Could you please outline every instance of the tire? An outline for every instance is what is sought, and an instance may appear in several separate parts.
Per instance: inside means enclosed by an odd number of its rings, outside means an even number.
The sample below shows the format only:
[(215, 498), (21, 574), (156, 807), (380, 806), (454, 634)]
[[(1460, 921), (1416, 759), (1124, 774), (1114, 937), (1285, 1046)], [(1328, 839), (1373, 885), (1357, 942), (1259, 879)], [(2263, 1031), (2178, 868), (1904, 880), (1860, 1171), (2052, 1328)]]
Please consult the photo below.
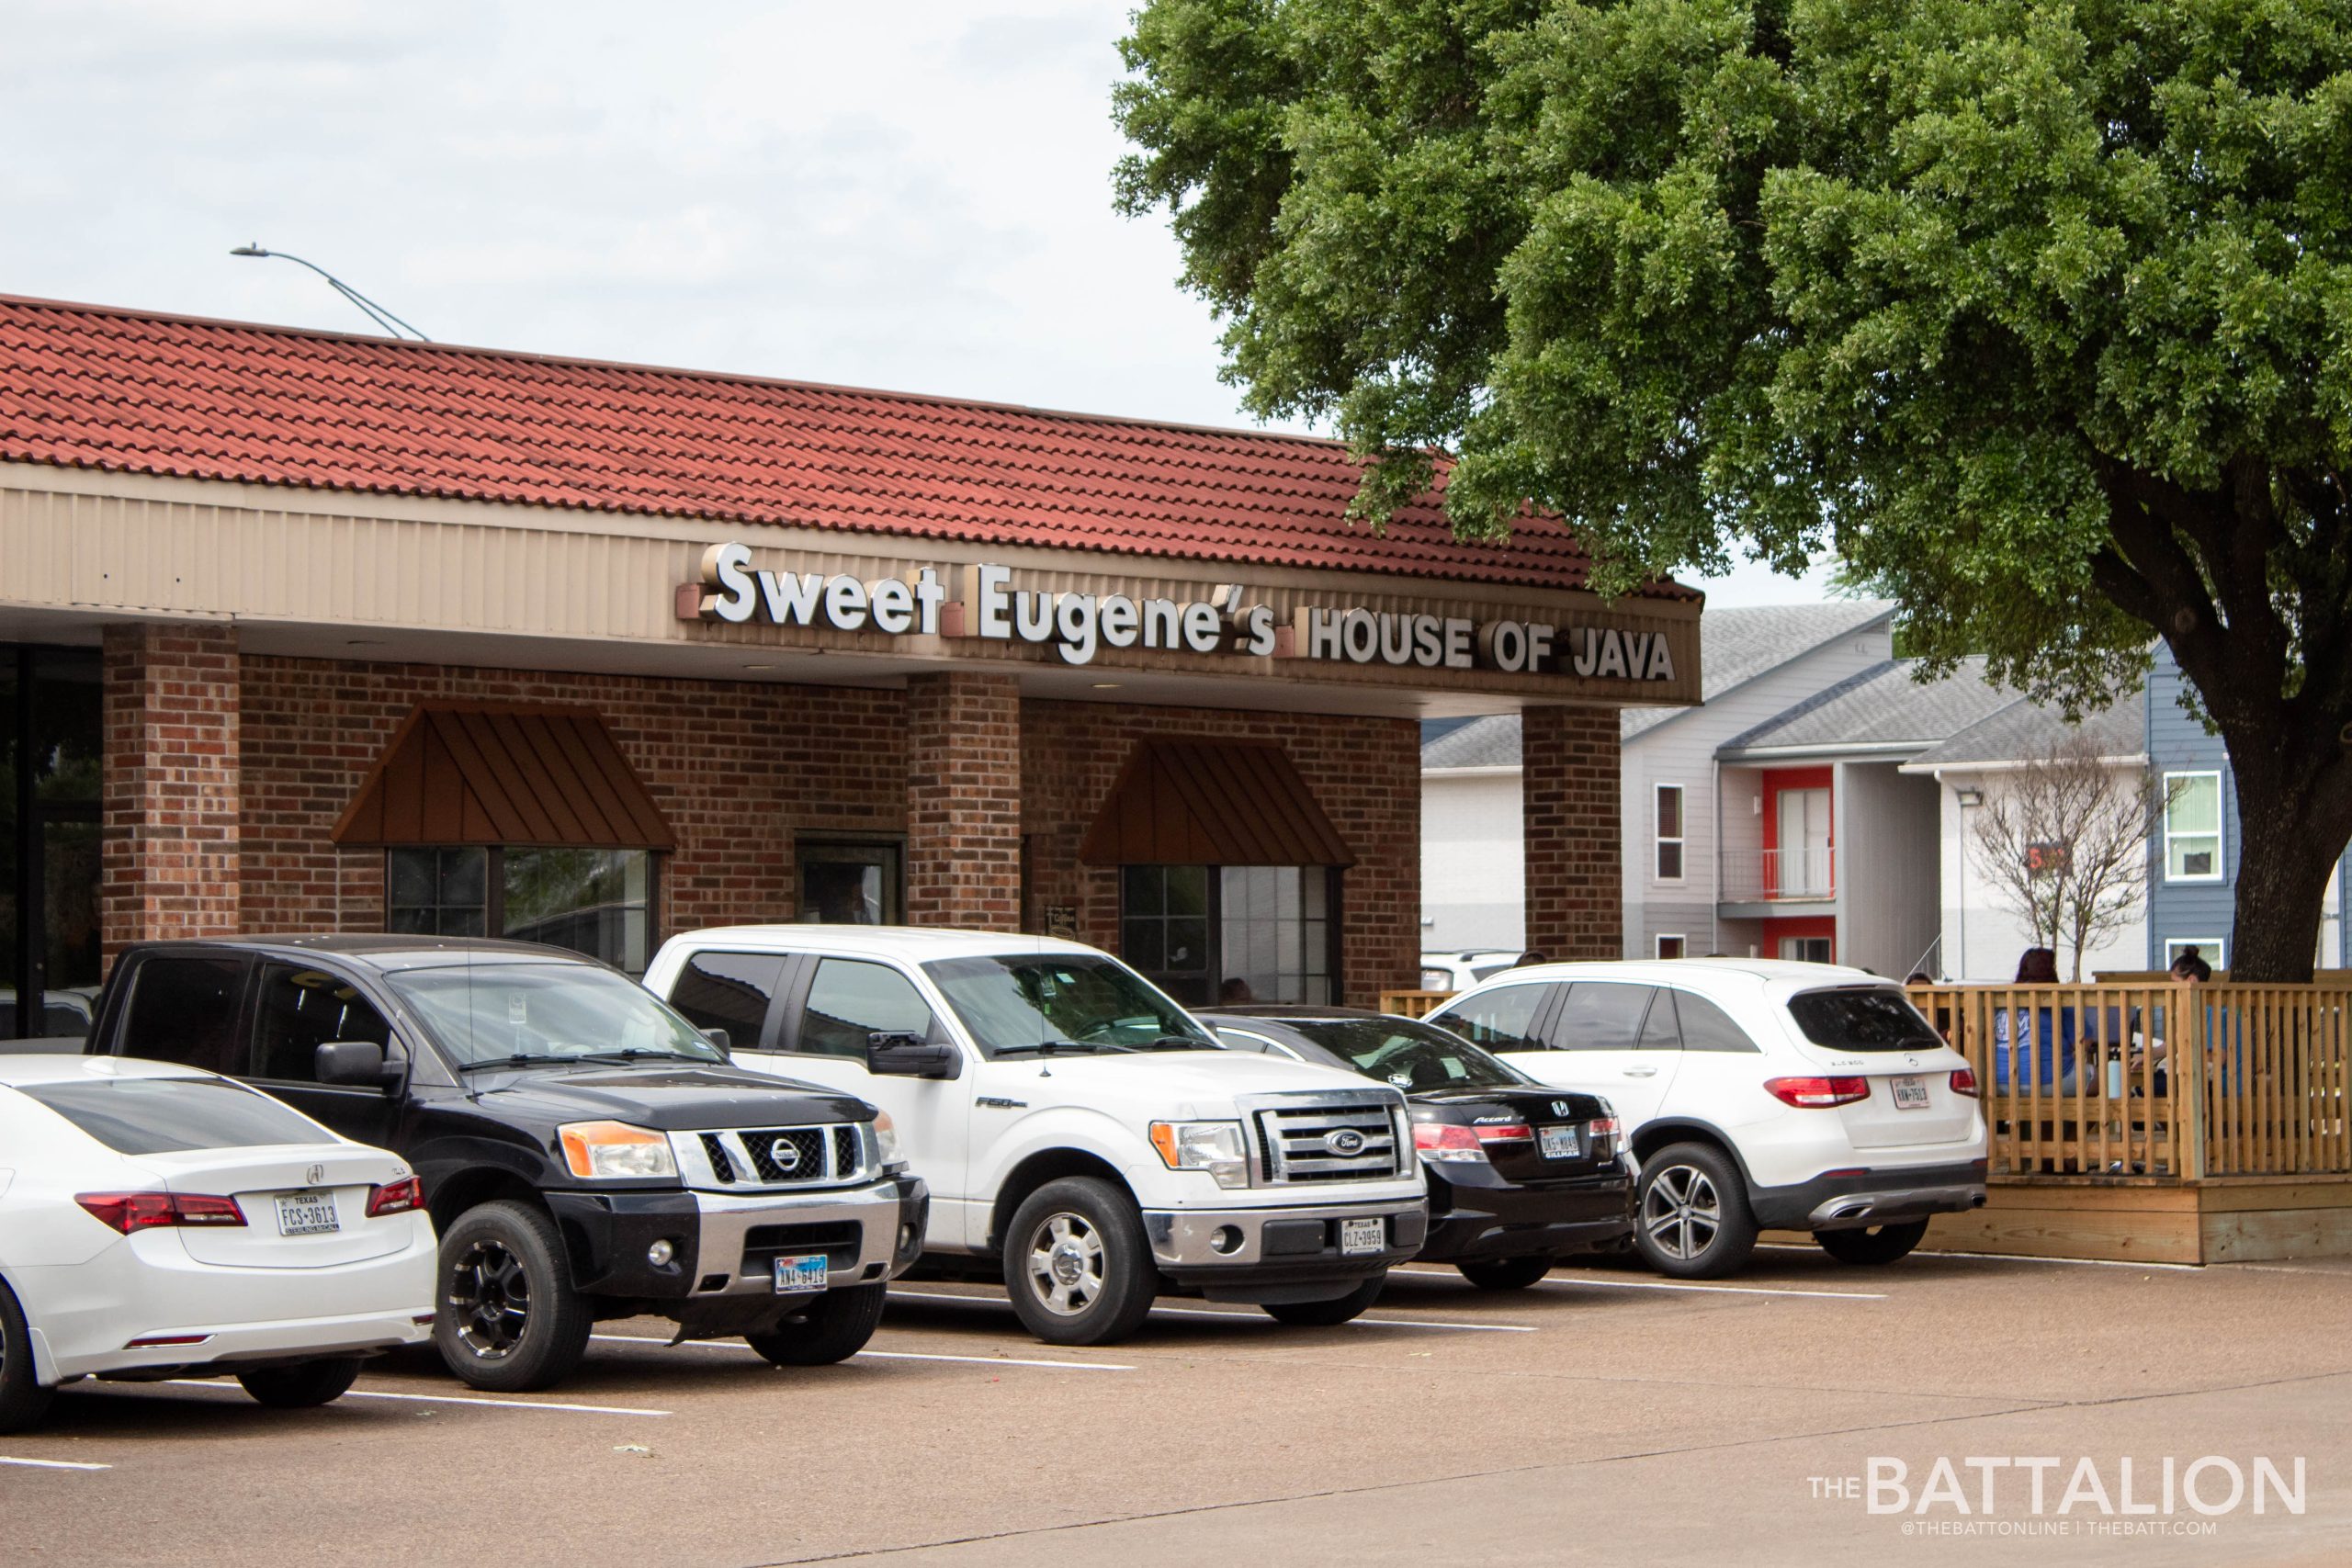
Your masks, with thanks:
[(1544, 1256), (1457, 1263), (1456, 1268), (1471, 1284), (1484, 1291), (1510, 1291), (1528, 1288), (1544, 1277), (1553, 1268), (1555, 1260)]
[(1738, 1270), (1753, 1254), (1758, 1229), (1748, 1205), (1740, 1171), (1722, 1151), (1706, 1144), (1682, 1143), (1665, 1147), (1644, 1160), (1636, 1212), (1635, 1247), (1652, 1268), (1670, 1277), (1691, 1280), (1720, 1278)]
[(322, 1406), (337, 1399), (351, 1388), (362, 1367), (356, 1357), (315, 1360), (293, 1365), (255, 1369), (237, 1374), (237, 1381), (251, 1397), (263, 1405), (277, 1409), (300, 1409)]
[(1929, 1227), (1928, 1220), (1887, 1224), (1872, 1227), (1815, 1232), (1815, 1240), (1833, 1258), (1849, 1265), (1886, 1265), (1905, 1257), (1917, 1247)]
[(1345, 1295), (1326, 1301), (1262, 1303), (1260, 1309), (1278, 1322), (1294, 1326), (1334, 1326), (1349, 1323), (1373, 1305), (1384, 1288), (1386, 1276), (1385, 1271), (1363, 1282)]
[(744, 1340), (768, 1361), (780, 1366), (815, 1366), (834, 1364), (855, 1354), (867, 1344), (880, 1322), (887, 1296), (887, 1284), (877, 1282), (829, 1291), (766, 1332), (745, 1334)]
[(1036, 1190), (1018, 1207), (1007, 1233), (1003, 1277), (1014, 1308), (1030, 1333), (1046, 1343), (1071, 1346), (1110, 1345), (1132, 1336), (1146, 1320), (1157, 1291), (1157, 1272), (1134, 1201), (1124, 1190), (1095, 1177), (1056, 1179)]
[(43, 1420), (54, 1393), (37, 1382), (28, 1323), (17, 1301), (5, 1282), (0, 1282), (0, 1434), (28, 1430)]
[(554, 1221), (547, 1213), (523, 1201), (500, 1199), (460, 1213), (442, 1238), (439, 1250), (442, 1299), (435, 1322), (435, 1341), (451, 1372), (470, 1387), (489, 1392), (512, 1393), (547, 1389), (574, 1371), (584, 1355), (594, 1320), (587, 1303), (570, 1282), (567, 1257)]

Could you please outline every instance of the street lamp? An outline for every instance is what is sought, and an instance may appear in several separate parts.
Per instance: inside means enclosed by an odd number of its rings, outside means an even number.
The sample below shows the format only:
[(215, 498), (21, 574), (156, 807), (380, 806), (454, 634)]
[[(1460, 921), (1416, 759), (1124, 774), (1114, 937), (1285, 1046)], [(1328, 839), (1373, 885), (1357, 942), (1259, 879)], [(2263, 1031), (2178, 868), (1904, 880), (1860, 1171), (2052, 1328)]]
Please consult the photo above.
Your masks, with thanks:
[(242, 257), (285, 259), (298, 264), (315, 273), (368, 316), (371, 321), (395, 338), (402, 336), (402, 328), (421, 342), (432, 342), (427, 335), (307, 259), (288, 254), (271, 251), (253, 243), (232, 249), (231, 254)]

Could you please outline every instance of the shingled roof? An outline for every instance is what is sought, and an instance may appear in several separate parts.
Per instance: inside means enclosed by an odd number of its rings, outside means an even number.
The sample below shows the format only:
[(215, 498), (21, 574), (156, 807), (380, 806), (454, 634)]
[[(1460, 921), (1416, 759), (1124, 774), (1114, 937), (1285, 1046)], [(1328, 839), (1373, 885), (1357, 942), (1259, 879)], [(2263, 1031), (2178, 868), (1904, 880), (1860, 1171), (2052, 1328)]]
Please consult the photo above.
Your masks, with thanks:
[[(1377, 533), (1345, 518), (1362, 471), (1340, 443), (1298, 436), (1059, 412), (985, 402), (410, 342), (0, 296), (0, 459), (119, 472), (864, 532), (1005, 546), (1035, 546), (1572, 590), (1584, 586), (1589, 558), (1563, 525), (1531, 520), (1502, 544), (1456, 541), (1432, 491)], [(1639, 591), (1648, 597), (1692, 599), (1694, 591), (1666, 581)]]

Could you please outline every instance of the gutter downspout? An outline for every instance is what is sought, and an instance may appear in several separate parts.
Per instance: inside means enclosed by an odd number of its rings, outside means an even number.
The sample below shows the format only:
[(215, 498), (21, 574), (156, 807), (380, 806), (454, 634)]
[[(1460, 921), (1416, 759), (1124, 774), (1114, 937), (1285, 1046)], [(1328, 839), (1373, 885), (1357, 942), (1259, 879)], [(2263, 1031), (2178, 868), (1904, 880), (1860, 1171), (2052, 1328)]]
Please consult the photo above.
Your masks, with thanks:
[(1720, 953), (1724, 951), (1720, 934), (1720, 912), (1721, 859), (1723, 840), (1720, 781), (1721, 764), (1719, 758), (1711, 758), (1711, 798), (1713, 820), (1713, 842), (1711, 846), (1710, 911), (1710, 953)]

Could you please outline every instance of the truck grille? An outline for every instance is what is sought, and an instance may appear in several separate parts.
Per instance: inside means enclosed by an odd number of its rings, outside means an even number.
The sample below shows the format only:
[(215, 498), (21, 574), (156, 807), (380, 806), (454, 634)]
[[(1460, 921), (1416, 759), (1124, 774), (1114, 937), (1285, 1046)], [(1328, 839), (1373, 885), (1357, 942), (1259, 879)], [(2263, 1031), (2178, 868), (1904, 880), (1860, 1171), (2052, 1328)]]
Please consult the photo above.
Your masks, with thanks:
[(820, 1126), (699, 1133), (696, 1136), (716, 1183), (724, 1186), (792, 1187), (831, 1185), (859, 1179), (871, 1174), (860, 1130), (854, 1123)]
[(1357, 1103), (1308, 1103), (1296, 1108), (1274, 1107), (1257, 1110), (1254, 1119), (1266, 1179), (1278, 1184), (1395, 1179), (1400, 1170), (1397, 1122), (1391, 1104), (1378, 1100)]

